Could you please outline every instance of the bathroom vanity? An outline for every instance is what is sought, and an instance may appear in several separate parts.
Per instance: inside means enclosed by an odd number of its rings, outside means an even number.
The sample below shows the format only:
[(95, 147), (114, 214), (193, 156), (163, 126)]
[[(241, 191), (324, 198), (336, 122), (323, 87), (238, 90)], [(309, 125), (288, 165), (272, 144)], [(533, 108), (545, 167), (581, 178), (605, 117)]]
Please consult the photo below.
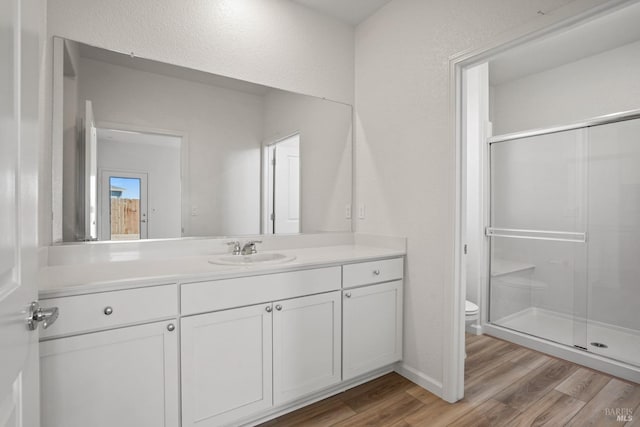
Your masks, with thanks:
[(209, 264), (210, 256), (184, 257), (179, 260), (123, 262), (121, 273), (102, 274), (100, 265), (77, 264), (43, 268), (40, 305), (59, 308), (59, 318), (41, 333), (41, 376), (42, 418), (44, 427), (103, 426), (196, 426), (253, 425), (344, 390), (392, 370), (402, 356), (402, 290), (404, 250), (352, 245), (287, 250), (297, 258), (289, 263), (243, 266)]

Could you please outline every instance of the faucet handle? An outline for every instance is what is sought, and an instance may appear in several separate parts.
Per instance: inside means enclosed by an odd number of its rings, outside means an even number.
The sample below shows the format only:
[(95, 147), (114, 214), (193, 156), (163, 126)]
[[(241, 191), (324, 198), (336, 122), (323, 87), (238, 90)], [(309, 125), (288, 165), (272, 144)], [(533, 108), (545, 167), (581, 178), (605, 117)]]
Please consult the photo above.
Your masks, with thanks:
[(243, 247), (241, 251), (242, 254), (245, 255), (253, 254), (257, 253), (257, 250), (255, 245), (263, 242), (260, 240), (251, 240), (247, 242), (246, 242)]
[(232, 246), (233, 248), (233, 252), (231, 252), (235, 255), (239, 255), (241, 251), (240, 241), (231, 241), (226, 243), (231, 247)]

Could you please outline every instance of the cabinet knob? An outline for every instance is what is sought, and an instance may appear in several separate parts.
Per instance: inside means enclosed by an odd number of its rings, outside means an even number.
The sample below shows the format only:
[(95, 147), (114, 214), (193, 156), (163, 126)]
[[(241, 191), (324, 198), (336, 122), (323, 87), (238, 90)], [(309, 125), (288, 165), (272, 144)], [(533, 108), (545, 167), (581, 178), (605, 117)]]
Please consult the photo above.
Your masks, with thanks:
[(271, 306), (267, 306), (265, 309), (267, 313), (268, 311), (268, 313), (272, 312), (272, 308)]
[(171, 332), (175, 330), (175, 325), (172, 323), (171, 323), (167, 325), (167, 330)]
[(352, 294), (350, 292), (346, 292), (345, 295), (346, 298), (351, 298)]
[(380, 275), (380, 271), (381, 270), (377, 269), (373, 271), (373, 274), (377, 276)]
[(278, 304), (278, 305), (275, 306), (276, 310), (280, 311), (281, 309), (282, 311), (282, 306)]
[(113, 308), (110, 306), (106, 306), (108, 307), (105, 307), (103, 311), (105, 315), (111, 315), (113, 312)]

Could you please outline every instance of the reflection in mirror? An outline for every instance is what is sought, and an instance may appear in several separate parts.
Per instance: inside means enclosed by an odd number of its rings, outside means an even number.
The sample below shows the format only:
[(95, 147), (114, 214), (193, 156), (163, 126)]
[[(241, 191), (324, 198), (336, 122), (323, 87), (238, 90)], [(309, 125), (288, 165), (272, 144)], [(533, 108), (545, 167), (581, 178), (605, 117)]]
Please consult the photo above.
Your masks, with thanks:
[(54, 242), (173, 238), (187, 236), (211, 236), (338, 231), (351, 231), (351, 220), (345, 215), (351, 203), (352, 127), (352, 106), (109, 51), (68, 40), (56, 39), (54, 43), (54, 161), (53, 170)]

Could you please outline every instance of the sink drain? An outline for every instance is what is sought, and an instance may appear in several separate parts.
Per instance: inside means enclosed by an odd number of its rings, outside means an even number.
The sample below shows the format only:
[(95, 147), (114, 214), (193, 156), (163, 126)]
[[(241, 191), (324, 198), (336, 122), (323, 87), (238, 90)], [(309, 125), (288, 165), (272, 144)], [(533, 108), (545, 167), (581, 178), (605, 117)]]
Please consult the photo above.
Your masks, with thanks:
[(607, 348), (609, 347), (605, 344), (597, 342), (591, 342), (590, 344), (595, 347), (600, 348)]

